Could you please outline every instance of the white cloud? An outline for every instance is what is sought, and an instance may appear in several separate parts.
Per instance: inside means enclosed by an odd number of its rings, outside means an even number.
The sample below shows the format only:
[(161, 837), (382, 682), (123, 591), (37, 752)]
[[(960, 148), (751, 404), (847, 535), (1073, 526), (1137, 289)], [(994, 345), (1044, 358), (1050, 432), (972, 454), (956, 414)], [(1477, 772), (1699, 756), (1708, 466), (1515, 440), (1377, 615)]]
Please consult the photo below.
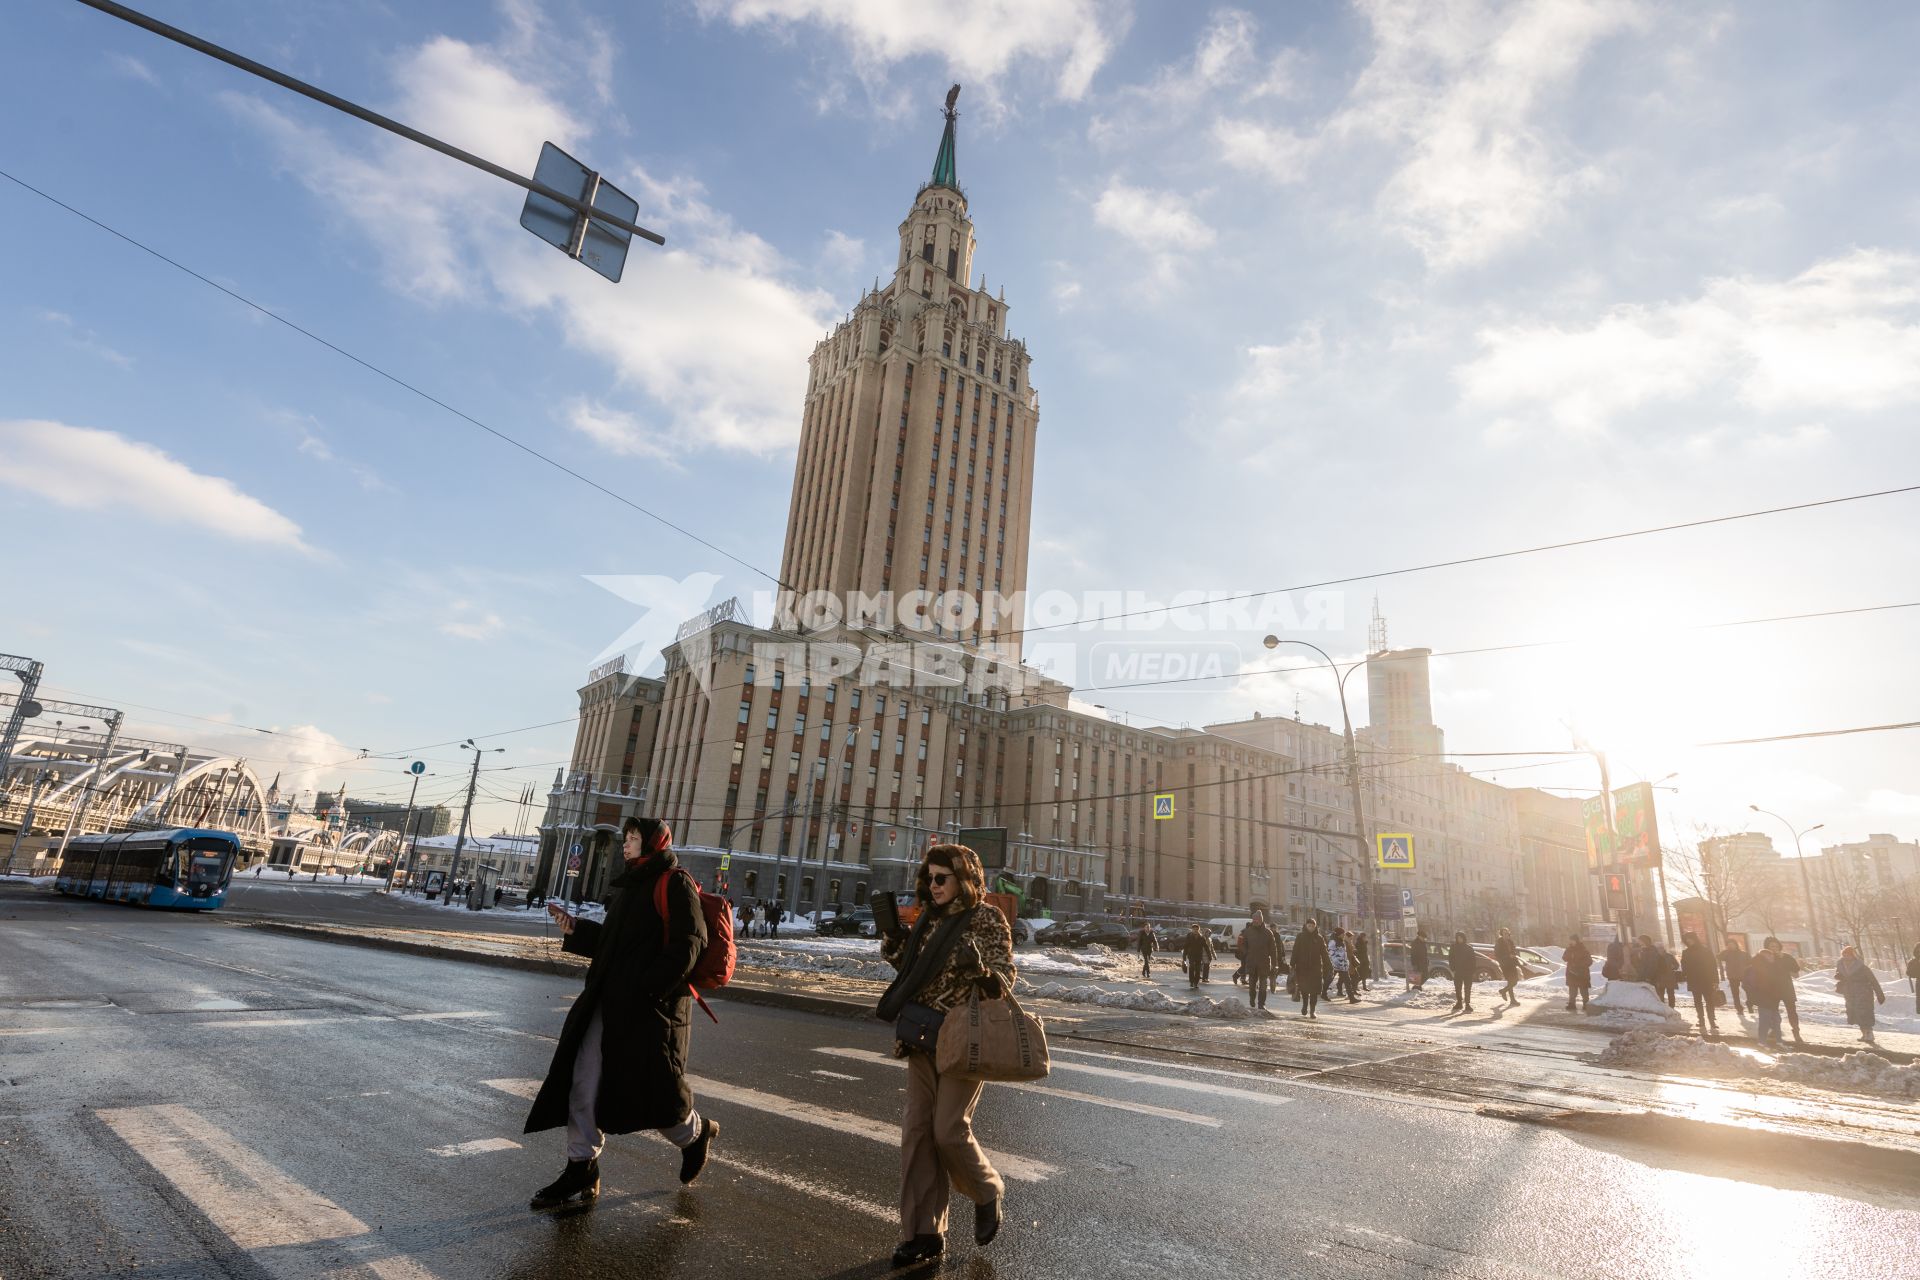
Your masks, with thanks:
[(1094, 204), (1095, 221), (1100, 225), (1146, 248), (1162, 251), (1189, 251), (1205, 248), (1215, 241), (1215, 232), (1193, 211), (1190, 201), (1174, 193), (1135, 187), (1117, 181), (1110, 184)]
[(467, 602), (454, 602), (450, 615), (442, 618), (438, 625), (438, 630), (451, 637), (475, 641), (485, 641), (500, 633), (504, 628), (504, 622), (498, 614), (479, 610)]
[[(1920, 402), (1920, 256), (1859, 249), (1782, 281), (1742, 276), (1714, 280), (1695, 298), (1658, 304), (1617, 306), (1584, 327), (1524, 325), (1484, 329), (1479, 335), (1481, 354), (1457, 373), (1467, 405), (1511, 415), (1537, 413), (1564, 430), (1597, 434), (1626, 414), (1656, 403), (1683, 403), (1716, 389), (1756, 411), (1784, 413), (1866, 411)], [(1821, 443), (1825, 427), (1802, 424), (1774, 444), (1803, 448)]]
[(48, 310), (40, 312), (42, 320), (48, 324), (65, 332), (73, 345), (123, 369), (131, 369), (134, 363), (132, 358), (102, 342), (94, 331), (78, 324), (71, 316), (62, 312)]
[(939, 58), (964, 81), (998, 82), (1023, 60), (1056, 66), (1055, 91), (1062, 99), (1077, 100), (1085, 94), (1092, 79), (1125, 32), (1131, 18), (1125, 6), (1112, 0), (980, 0), (958, 5), (902, 4), (894, 0), (696, 0), (696, 9), (707, 18), (723, 17), (738, 27), (816, 25), (846, 42), (864, 75), (882, 71), (909, 59), (926, 56)]
[(1904, 817), (1920, 817), (1920, 795), (1899, 792), (1889, 789), (1875, 789), (1868, 797), (1867, 808), (1873, 812)]
[(573, 429), (594, 440), (610, 452), (621, 455), (648, 458), (672, 465), (673, 454), (670, 441), (664, 440), (648, 425), (632, 414), (584, 401), (575, 401), (568, 407), (566, 420)]
[(226, 479), (197, 472), (157, 448), (112, 432), (43, 420), (0, 420), (0, 453), (8, 462), (0, 471), (0, 482), (64, 507), (134, 514), (146, 521), (197, 526), (221, 536), (314, 554), (295, 522), (247, 494)]
[[(791, 446), (796, 436), (808, 354), (836, 310), (827, 294), (789, 282), (790, 268), (770, 245), (706, 203), (699, 183), (600, 158), (609, 179), (641, 202), (640, 222), (665, 234), (669, 247), (634, 244), (620, 285), (610, 283), (529, 236), (517, 224), (518, 193), (489, 178), (400, 141), (338, 145), (331, 134), (296, 122), (261, 100), (229, 95), (229, 105), (275, 141), (289, 173), (368, 238), (393, 285), (429, 303), (489, 304), (523, 317), (530, 310), (552, 312), (570, 344), (603, 360), (623, 383), (661, 406), (663, 423), (651, 436), (665, 452), (718, 448), (764, 453)], [(501, 46), (479, 46), (437, 37), (396, 62), (400, 117), (485, 157), (527, 170), (547, 138), (585, 160), (587, 130), (541, 78), (558, 73), (545, 61), (523, 52), (532, 42), (522, 32)], [(636, 436), (606, 417), (573, 423), (605, 443), (632, 442)]]
[(865, 260), (867, 249), (863, 239), (830, 228), (820, 255), (820, 267), (823, 273), (838, 278), (861, 266)]
[(119, 75), (142, 82), (154, 88), (164, 88), (162, 82), (145, 62), (134, 56), (118, 52), (107, 54), (108, 65)]
[[(1226, 163), (1284, 184), (1299, 181), (1308, 165), (1330, 154), (1384, 143), (1395, 150), (1395, 168), (1378, 195), (1377, 212), (1384, 226), (1413, 244), (1434, 267), (1449, 268), (1479, 263), (1539, 230), (1578, 191), (1598, 181), (1593, 168), (1563, 159), (1545, 119), (1551, 100), (1564, 93), (1593, 49), (1609, 36), (1643, 25), (1641, 6), (1633, 0), (1543, 0), (1500, 7), (1479, 0), (1356, 0), (1373, 33), (1373, 54), (1340, 107), (1309, 130), (1227, 115), (1216, 121), (1213, 134)], [(1267, 82), (1277, 94), (1293, 87), (1294, 69), (1283, 65)]]

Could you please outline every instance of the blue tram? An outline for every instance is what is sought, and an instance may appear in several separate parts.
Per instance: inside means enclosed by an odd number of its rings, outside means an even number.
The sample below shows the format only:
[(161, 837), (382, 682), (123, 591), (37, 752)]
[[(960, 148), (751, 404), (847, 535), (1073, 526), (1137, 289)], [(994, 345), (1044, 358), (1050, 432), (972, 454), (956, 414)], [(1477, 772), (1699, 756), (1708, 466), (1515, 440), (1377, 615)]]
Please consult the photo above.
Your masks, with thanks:
[(158, 907), (209, 910), (222, 905), (241, 848), (238, 838), (230, 832), (187, 828), (179, 828), (81, 837), (70, 841), (54, 887), (62, 894)]

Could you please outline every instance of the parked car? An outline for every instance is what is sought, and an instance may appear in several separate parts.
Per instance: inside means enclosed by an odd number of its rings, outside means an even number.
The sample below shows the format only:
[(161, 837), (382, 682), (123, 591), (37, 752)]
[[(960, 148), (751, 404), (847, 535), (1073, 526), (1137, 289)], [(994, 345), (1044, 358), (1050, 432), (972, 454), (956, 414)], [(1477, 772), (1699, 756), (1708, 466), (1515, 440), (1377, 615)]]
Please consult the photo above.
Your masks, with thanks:
[(1035, 942), (1041, 946), (1070, 948), (1083, 945), (1092, 926), (1087, 922), (1062, 920), (1040, 930), (1035, 936)]
[(1092, 925), (1084, 936), (1083, 944), (1103, 945), (1118, 950), (1132, 950), (1138, 946), (1139, 926), (1118, 922), (1100, 922)]
[(877, 935), (877, 928), (872, 910), (866, 906), (835, 914), (822, 926), (820, 932), (826, 935), (872, 937)]
[[(1452, 981), (1452, 972), (1448, 956), (1449, 944), (1431, 943), (1427, 975), (1430, 981)], [(1527, 948), (1516, 948), (1521, 965), (1523, 980), (1543, 976), (1552, 972), (1555, 966), (1540, 953)], [(1476, 982), (1504, 980), (1490, 944), (1476, 944), (1474, 948), (1477, 960)], [(1405, 977), (1409, 945), (1402, 941), (1388, 941), (1383, 948), (1383, 960), (1388, 972), (1397, 977)]]

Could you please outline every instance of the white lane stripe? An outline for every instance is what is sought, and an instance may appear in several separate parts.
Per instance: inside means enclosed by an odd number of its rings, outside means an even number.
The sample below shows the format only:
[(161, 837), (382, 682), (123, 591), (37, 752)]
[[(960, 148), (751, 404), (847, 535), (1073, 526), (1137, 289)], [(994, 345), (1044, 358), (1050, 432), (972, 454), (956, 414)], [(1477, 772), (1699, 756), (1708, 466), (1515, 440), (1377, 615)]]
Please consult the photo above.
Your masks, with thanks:
[[(249, 1252), (329, 1242), (337, 1249), (342, 1241), (369, 1235), (371, 1228), (344, 1209), (297, 1182), (242, 1145), (230, 1135), (181, 1105), (104, 1109), (95, 1113), (132, 1149), (164, 1177), (238, 1247)], [(354, 1259), (382, 1280), (433, 1280), (431, 1273), (405, 1257)], [(300, 1274), (309, 1270), (313, 1259), (258, 1260), (274, 1271), (279, 1260)]]
[(364, 1016), (356, 1016), (270, 1019), (213, 1019), (191, 1024), (198, 1027), (244, 1028), (305, 1026), (334, 1024), (343, 1022), (372, 1020)]
[[(1030, 1082), (993, 1082), (993, 1087), (1006, 1088), (1158, 1117), (1209, 1128), (1221, 1127), (1222, 1122), (1214, 1117), (1182, 1110), (1123, 1100)], [(817, 1047), (816, 1052), (883, 1065), (906, 1066), (905, 1061), (871, 1051), (845, 1048)]]
[(509, 1149), (519, 1149), (520, 1144), (510, 1139), (496, 1137), (472, 1140), (429, 1149), (429, 1153), (441, 1157), (455, 1157)]
[(394, 1020), (403, 1021), (432, 1021), (492, 1017), (497, 1015), (490, 1011), (454, 1011), (452, 1012), (425, 1012), (394, 1015)]
[(810, 1074), (835, 1080), (859, 1082), (863, 1078), (859, 1076), (823, 1069), (814, 1069)]
[[(747, 1088), (695, 1076), (686, 1077), (697, 1098), (702, 1095), (898, 1148), (900, 1136), (897, 1126), (848, 1113), (838, 1112)], [(1058, 1168), (1041, 1162), (988, 1149), (986, 1154), (1002, 1175), (1019, 1181), (1040, 1182), (1061, 1172)], [(482, 1081), (484, 1085), (530, 1100), (539, 1092), (540, 1080), (497, 1079)]]
[[(1282, 1106), (1294, 1102), (1292, 1098), (1203, 1081), (1183, 1080), (1167, 1076), (1095, 1066), (1083, 1063), (1056, 1060), (1052, 1064), (1055, 1069), (1078, 1072), (1133, 1083), (1198, 1093), (1210, 1096), (1231, 1098), (1271, 1106)], [(1249, 1079), (1260, 1078), (1248, 1074)]]
[[(696, 1093), (815, 1126), (898, 1148), (901, 1132), (896, 1125), (851, 1113), (834, 1111), (784, 1097), (701, 1077), (687, 1076), (688, 1083)], [(1025, 1182), (1040, 1182), (1061, 1173), (1058, 1168), (1039, 1161), (986, 1149), (990, 1162), (1006, 1177)]]
[[(820, 1198), (846, 1209), (892, 1224), (898, 1221), (898, 1211), (826, 1186), (758, 1164), (750, 1164), (715, 1153), (709, 1155), (710, 1163), (772, 1182), (789, 1190)], [(480, 1082), (485, 1085), (517, 1097), (531, 1099), (536, 1096), (541, 1082), (529, 1079), (495, 1079)], [(664, 1144), (667, 1140), (656, 1133), (649, 1135)], [(721, 1132), (720, 1141), (726, 1141), (727, 1133)]]
[[(1211, 1076), (1272, 1083), (1283, 1087), (1330, 1093), (1421, 1109), (1460, 1113), (1477, 1111), (1480, 1104), (1435, 1098), (1416, 1098), (1369, 1089), (1351, 1088), (1314, 1081), (1297, 1080), (1286, 1077), (1272, 1077), (1251, 1073), (1078, 1049), (1067, 1049), (1050, 1045), (1050, 1054), (1070, 1053), (1078, 1056), (1202, 1074)], [(1055, 1067), (1070, 1067), (1078, 1064), (1061, 1063), (1056, 1057)]]

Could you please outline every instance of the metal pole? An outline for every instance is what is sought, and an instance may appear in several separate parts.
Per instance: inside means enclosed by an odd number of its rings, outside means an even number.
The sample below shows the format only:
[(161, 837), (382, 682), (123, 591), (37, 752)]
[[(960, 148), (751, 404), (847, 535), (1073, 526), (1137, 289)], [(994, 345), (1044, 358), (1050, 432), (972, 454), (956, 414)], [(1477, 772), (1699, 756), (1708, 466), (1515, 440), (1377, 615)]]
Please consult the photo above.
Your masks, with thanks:
[(6, 666), (15, 672), (22, 684), (17, 700), (0, 733), (0, 781), (4, 781), (11, 767), (11, 755), (27, 716), (27, 711), (45, 667), (38, 661), (6, 655)]
[(51, 775), (49, 770), (42, 769), (35, 777), (30, 785), (29, 799), (22, 822), (16, 829), (9, 852), (6, 869), (8, 874), (12, 873), (17, 852), (23, 833), (31, 829), (38, 797), (41, 788)]
[(482, 749), (473, 746), (475, 754), (460, 827), (457, 837), (450, 870), (446, 879), (449, 887), (456, 877), (468, 830), (471, 808), (477, 783), (477, 775)]
[(96, 783), (110, 753), (122, 722), (122, 714), (116, 710), (108, 719), (108, 728), (98, 759), (83, 788), (78, 804), (71, 809), (69, 821), (60, 846), (58, 857), (62, 861), (76, 826), (83, 822)]
[(82, 4), (156, 34), (414, 142), (556, 202), (584, 216), (664, 246), (663, 236), (585, 203), (580, 198), (546, 186), (279, 71), (110, 0), (78, 0)]
[(411, 819), (419, 781), (421, 774), (414, 773), (408, 802), (399, 833), (400, 839), (396, 843), (396, 850), (391, 862), (384, 892), (391, 894), (405, 839), (406, 831)]

